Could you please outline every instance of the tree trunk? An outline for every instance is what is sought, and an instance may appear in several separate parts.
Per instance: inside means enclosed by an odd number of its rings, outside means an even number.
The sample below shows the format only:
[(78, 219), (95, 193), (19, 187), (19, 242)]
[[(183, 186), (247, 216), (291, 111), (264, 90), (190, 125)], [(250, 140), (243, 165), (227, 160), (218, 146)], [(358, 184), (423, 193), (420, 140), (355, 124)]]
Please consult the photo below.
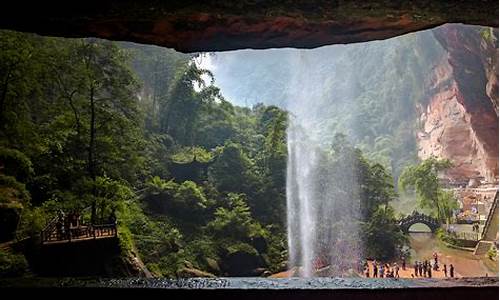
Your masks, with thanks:
[(442, 222), (443, 220), (441, 216), (441, 211), (439, 203), (439, 195), (438, 197), (439, 193), (437, 192), (436, 192), (435, 201), (437, 208), (438, 218), (439, 222)]
[(70, 106), (73, 112), (75, 119), (77, 134), (79, 141), (81, 137), (81, 125), (80, 120), (77, 109), (76, 108), (73, 102), (73, 97), (76, 92), (76, 90), (70, 94), (68, 98)]
[(93, 183), (92, 193), (94, 198), (92, 202), (91, 215), (91, 223), (94, 224), (96, 220), (96, 192), (97, 192), (95, 184), (96, 179), (95, 160), (95, 110), (94, 87), (91, 83), (90, 90), (90, 137), (88, 155), (88, 171)]
[(9, 70), (6, 75), (5, 79), (3, 83), (2, 89), (2, 93), (0, 97), (0, 124), (2, 124), (1, 126), (3, 129), (3, 123), (4, 125), (3, 118), (7, 93), (9, 81), (10, 73), (11, 71)]

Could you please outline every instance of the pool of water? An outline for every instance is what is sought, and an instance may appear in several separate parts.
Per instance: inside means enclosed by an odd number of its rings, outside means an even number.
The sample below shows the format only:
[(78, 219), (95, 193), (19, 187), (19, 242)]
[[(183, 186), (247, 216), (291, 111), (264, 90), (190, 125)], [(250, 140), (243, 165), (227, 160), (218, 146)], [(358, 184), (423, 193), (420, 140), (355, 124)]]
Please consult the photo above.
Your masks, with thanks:
[(369, 279), (347, 278), (330, 278), (326, 277), (318, 278), (270, 278), (246, 277), (234, 278), (219, 278), (159, 279), (132, 278), (120, 279), (91, 279), (75, 278), (53, 279), (47, 278), (15, 279), (6, 279), (0, 280), (0, 287), (66, 287), (111, 288), (146, 288), (169, 289), (274, 289), (308, 290), (325, 289), (331, 290), (344, 289), (380, 289), (436, 287), (479, 286), (498, 286), (498, 277), (478, 278), (430, 279)]

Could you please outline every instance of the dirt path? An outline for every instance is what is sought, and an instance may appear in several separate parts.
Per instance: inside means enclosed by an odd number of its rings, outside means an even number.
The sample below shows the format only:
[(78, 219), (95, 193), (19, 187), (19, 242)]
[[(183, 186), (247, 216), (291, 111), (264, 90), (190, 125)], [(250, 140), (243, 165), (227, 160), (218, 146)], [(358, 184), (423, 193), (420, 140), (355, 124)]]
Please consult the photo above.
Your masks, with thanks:
[[(442, 242), (438, 240), (430, 233), (410, 233), (410, 243), (412, 250), (412, 258), (407, 264), (406, 270), (402, 270), (401, 262), (398, 262), (400, 268), (399, 275), (402, 278), (421, 278), (415, 276), (413, 266), (415, 261), (432, 260), (434, 251), (438, 254), (438, 260), (440, 268), (438, 271), (431, 270), (432, 278), (445, 278), (442, 265), (446, 264), (448, 268), (447, 276), (450, 276), (449, 271), (450, 264), (453, 264), (455, 271), (454, 277), (470, 277), (493, 276), (498, 276), (498, 265), (494, 262), (486, 262), (487, 258), (480, 258), (475, 256), (470, 252), (446, 247)], [(369, 261), (370, 273), (370, 277), (373, 277), (373, 270), (372, 263)]]
[[(399, 274), (401, 278), (421, 278), (419, 277), (414, 277), (414, 272), (413, 265), (415, 260), (419, 261), (432, 260), (432, 255), (435, 251), (438, 255), (438, 260), (440, 268), (438, 271), (432, 271), (432, 278), (446, 278), (442, 268), (445, 263), (448, 267), (448, 277), (450, 264), (454, 264), (454, 277), (467, 277), (498, 276), (498, 262), (489, 261), (487, 258), (481, 258), (474, 256), (472, 252), (449, 248), (431, 234), (429, 233), (410, 233), (410, 243), (412, 250), (412, 256), (411, 261), (406, 262), (407, 265), (406, 270), (402, 270), (401, 262), (398, 262), (400, 269)], [(293, 273), (290, 270), (270, 276), (276, 278), (284, 278), (288, 277)], [(373, 276), (372, 262), (369, 262), (370, 272), (370, 277)]]
[(439, 265), (447, 264), (448, 265), (453, 264), (455, 268), (455, 274), (460, 277), (465, 277), (494, 276), (498, 276), (498, 267), (492, 269), (484, 263), (485, 259), (475, 256), (470, 252), (447, 247), (433, 236), (426, 233), (412, 233), (410, 236), (410, 243), (413, 250), (415, 251), (412, 256), (412, 262), (410, 262), (411, 266), (415, 260), (421, 261), (426, 259), (428, 260), (432, 259), (432, 255), (435, 251), (438, 255), (439, 261)]

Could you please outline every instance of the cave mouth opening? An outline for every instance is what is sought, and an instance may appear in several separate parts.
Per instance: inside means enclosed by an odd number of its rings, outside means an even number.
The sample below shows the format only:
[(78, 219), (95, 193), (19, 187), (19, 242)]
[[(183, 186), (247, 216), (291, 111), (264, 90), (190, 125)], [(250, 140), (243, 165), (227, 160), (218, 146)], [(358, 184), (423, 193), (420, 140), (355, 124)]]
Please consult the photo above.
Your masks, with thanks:
[[(498, 30), (488, 27), (448, 24), (437, 28), (379, 41), (305, 49), (238, 50), (191, 55), (153, 46), (117, 42), (118, 51), (106, 58), (108, 48), (91, 48), (101, 43), (95, 39), (77, 40), (75, 48), (66, 49), (62, 39), (34, 37), (26, 46), (36, 49), (42, 45), (62, 42), (54, 50), (68, 61), (59, 70), (52, 68), (54, 90), (39, 93), (60, 93), (59, 111), (52, 111), (22, 97), (22, 88), (6, 97), (18, 97), (34, 106), (25, 110), (10, 103), (11, 112), (23, 111), (32, 132), (56, 143), (40, 144), (51, 151), (37, 153), (27, 139), (14, 146), (30, 154), (36, 168), (55, 178), (55, 182), (31, 182), (29, 188), (37, 205), (54, 214), (53, 207), (42, 207), (48, 196), (43, 188), (54, 188), (50, 205), (79, 205), (65, 201), (89, 186), (75, 187), (63, 173), (53, 174), (44, 161), (80, 170), (82, 178), (89, 179), (89, 168), (101, 174), (92, 180), (109, 189), (120, 179), (143, 193), (145, 210), (133, 206), (135, 217), (144, 218), (150, 236), (146, 239), (133, 222), (129, 224), (132, 236), (143, 249), (137, 249), (145, 263), (159, 276), (265, 276), (287, 277), (364, 276), (360, 263), (368, 257), (393, 263), (400, 257), (411, 253), (397, 232), (397, 214), (409, 215), (418, 206), (415, 198), (398, 190), (397, 181), (405, 167), (432, 156), (448, 158), (460, 162), (441, 179), (447, 187), (480, 176), (486, 185), (498, 184), (498, 133), (498, 58)], [(135, 154), (141, 152), (132, 138), (132, 129), (126, 126), (139, 106), (146, 117), (133, 124), (152, 135), (150, 148), (151, 170), (142, 183), (133, 175)], [(85, 96), (94, 94), (77, 90), (90, 82), (93, 91), (107, 84), (96, 114), (96, 142), (83, 153), (72, 148), (75, 142), (92, 144), (92, 123)], [(79, 62), (70, 59), (95, 51), (95, 68), (85, 71), (100, 77), (96, 86), (77, 70)], [(389, 201), (369, 207), (363, 179), (358, 170), (377, 183), (369, 182)], [(132, 87), (133, 78), (125, 76), (128, 67), (142, 83), (140, 88), (123, 91), (109, 79), (118, 74)], [(119, 106), (126, 102), (111, 103), (106, 95), (136, 99), (132, 106)], [(70, 159), (80, 158), (80, 168), (54, 154), (66, 149)], [(157, 238), (168, 242), (160, 256), (154, 251)], [(114, 204), (103, 201), (102, 217), (114, 210)], [(2, 52), (6, 57), (19, 55), (31, 60), (31, 51), (16, 54)], [(93, 147), (104, 152), (91, 159), (87, 152)], [(462, 145), (480, 145), (481, 149), (456, 146), (457, 136)], [(27, 138), (13, 129), (5, 135)], [(175, 262), (175, 271), (166, 265), (165, 258)], [(171, 255), (179, 252), (180, 244), (186, 247), (184, 254)], [(68, 194), (55, 194), (55, 190), (67, 189)], [(122, 51), (133, 53), (131, 57), (120, 56)], [(465, 166), (461, 162), (472, 159), (474, 163)], [(10, 115), (13, 124), (23, 125)], [(119, 66), (129, 58), (126, 69)], [(391, 232), (373, 239), (379, 232)], [(193, 232), (211, 237), (198, 238)], [(401, 198), (389, 192), (400, 192)], [(173, 200), (166, 204), (161, 199)]]

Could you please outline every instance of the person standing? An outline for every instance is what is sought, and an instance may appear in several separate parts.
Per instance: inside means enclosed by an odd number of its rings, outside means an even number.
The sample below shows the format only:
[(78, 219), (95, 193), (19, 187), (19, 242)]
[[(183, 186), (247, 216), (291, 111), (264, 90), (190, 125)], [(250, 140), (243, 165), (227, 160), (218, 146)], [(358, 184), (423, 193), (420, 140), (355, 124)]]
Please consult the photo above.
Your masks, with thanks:
[(63, 238), (63, 223), (59, 218), (56, 223), (57, 240), (62, 240)]
[(384, 267), (384, 266), (385, 265), (381, 264), (379, 270), (379, 276), (380, 278), (384, 278), (384, 270), (385, 272)]
[(453, 264), (450, 264), (450, 268), (449, 269), (450, 273), (450, 277), (453, 278), (454, 276), (454, 268)]
[(445, 264), (444, 263), (443, 268), (444, 276), (447, 277), (447, 265)]
[(399, 274), (399, 267), (397, 263), (396, 263), (394, 267), (395, 273), (395, 278), (399, 278), (400, 277)]
[(372, 265), (373, 267), (373, 277), (376, 278), (378, 277), (378, 269), (376, 261), (373, 261)]
[(418, 263), (419, 262), (415, 261), (414, 266), (414, 273), (417, 278), (418, 276)]

